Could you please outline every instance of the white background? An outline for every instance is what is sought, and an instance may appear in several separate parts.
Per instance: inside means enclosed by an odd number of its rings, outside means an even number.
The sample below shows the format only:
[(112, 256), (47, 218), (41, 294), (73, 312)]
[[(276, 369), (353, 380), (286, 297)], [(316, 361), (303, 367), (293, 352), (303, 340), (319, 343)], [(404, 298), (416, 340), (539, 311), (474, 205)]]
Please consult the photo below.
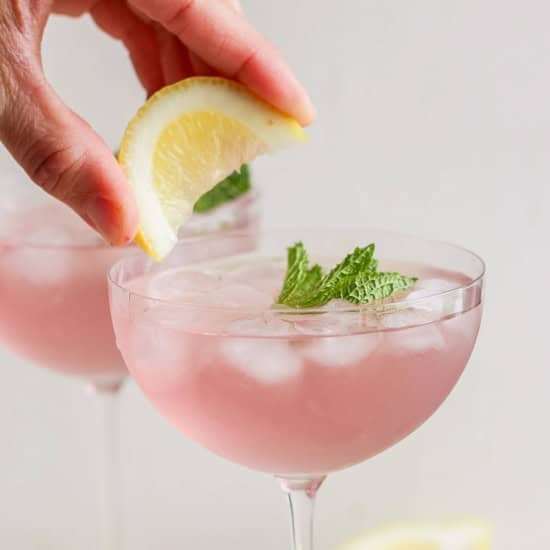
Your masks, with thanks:
[[(417, 518), (451, 518), (469, 515), (486, 517), (496, 525), (496, 549), (505, 550), (550, 548), (550, 449), (548, 428), (550, 375), (548, 277), (550, 110), (550, 4), (544, 1), (344, 0), (336, 3), (323, 0), (248, 0), (244, 6), (251, 20), (281, 48), (311, 92), (320, 112), (308, 146), (258, 162), (254, 175), (262, 189), (265, 225), (321, 223), (334, 226), (368, 224), (457, 241), (477, 251), (487, 260), (489, 273), (485, 316), (479, 341), (464, 378), (438, 413), (412, 437), (377, 458), (330, 478), (320, 493), (317, 527), (321, 550), (380, 522)], [(288, 547), (285, 502), (271, 478), (232, 465), (189, 443), (156, 414), (131, 382), (121, 397), (123, 479), (125, 486), (126, 549), (279, 549)], [(94, 549), (96, 472), (94, 407), (77, 380), (65, 379), (0, 351), (0, 549)], [(50, 79), (70, 105), (91, 122), (113, 148), (117, 145), (125, 124), (143, 98), (122, 47), (100, 34), (88, 20), (72, 21), (52, 20), (45, 37), (44, 62)]]

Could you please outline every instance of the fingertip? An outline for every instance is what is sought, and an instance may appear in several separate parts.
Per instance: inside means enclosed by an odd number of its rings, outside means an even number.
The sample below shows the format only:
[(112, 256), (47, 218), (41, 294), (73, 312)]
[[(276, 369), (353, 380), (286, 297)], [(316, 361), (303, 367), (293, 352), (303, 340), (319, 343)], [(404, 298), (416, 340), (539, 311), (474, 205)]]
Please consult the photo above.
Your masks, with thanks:
[(288, 115), (296, 119), (301, 125), (306, 126), (312, 123), (317, 118), (317, 111), (305, 88), (290, 67), (274, 47), (268, 44), (263, 49), (257, 50), (257, 53), (232, 76), (246, 86), (263, 99)]
[(313, 123), (317, 118), (317, 110), (315, 106), (307, 94), (305, 94), (305, 97), (297, 111), (297, 119), (302, 126), (307, 126)]
[(127, 182), (125, 182), (125, 188), (115, 196), (115, 201), (109, 201), (104, 206), (107, 218), (106, 222), (109, 229), (109, 242), (116, 246), (120, 246), (127, 245), (133, 241), (138, 230), (139, 220), (139, 211), (133, 195)]
[(118, 237), (112, 244), (119, 245), (127, 245), (133, 241), (137, 233), (140, 219), (138, 207), (131, 188), (123, 174), (124, 184), (118, 199), (118, 211), (119, 221), (117, 225), (120, 229)]
[(139, 215), (137, 207), (134, 202), (134, 208), (126, 208), (125, 212), (126, 218), (125, 223), (121, 226), (125, 229), (121, 233), (120, 245), (127, 245), (134, 241), (138, 230), (139, 222)]
[(132, 196), (131, 201), (125, 201), (121, 209), (120, 207), (114, 216), (118, 218), (115, 222), (115, 226), (118, 230), (111, 241), (111, 244), (118, 246), (124, 246), (130, 244), (134, 240), (138, 230), (139, 220), (138, 211)]
[(91, 163), (88, 185), (90, 192), (83, 209), (84, 219), (112, 245), (127, 245), (132, 241), (136, 234), (139, 222), (139, 212), (131, 188), (114, 157), (101, 155)]
[(127, 245), (132, 241), (137, 231), (137, 216), (133, 215), (132, 208), (127, 204), (122, 206), (111, 199), (100, 195), (91, 198), (87, 203), (83, 217), (106, 241), (115, 246)]

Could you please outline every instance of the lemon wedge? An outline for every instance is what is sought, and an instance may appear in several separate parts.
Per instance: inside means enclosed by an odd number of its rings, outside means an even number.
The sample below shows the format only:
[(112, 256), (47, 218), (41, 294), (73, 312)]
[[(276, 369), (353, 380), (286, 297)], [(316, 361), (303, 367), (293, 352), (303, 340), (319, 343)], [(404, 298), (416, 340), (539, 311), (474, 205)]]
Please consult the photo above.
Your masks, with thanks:
[(308, 140), (299, 123), (262, 100), (240, 84), (219, 77), (192, 77), (159, 90), (139, 109), (125, 131), (118, 156), (119, 162), (131, 186), (138, 206), (140, 221), (136, 242), (154, 259), (162, 260), (176, 244), (178, 228), (192, 215), (194, 203), (216, 184), (241, 166), (259, 155)]
[(372, 531), (338, 547), (338, 550), (491, 550), (491, 528), (486, 522), (479, 520), (468, 520), (459, 522), (425, 523), (420, 522), (414, 523), (405, 523), (378, 528)]

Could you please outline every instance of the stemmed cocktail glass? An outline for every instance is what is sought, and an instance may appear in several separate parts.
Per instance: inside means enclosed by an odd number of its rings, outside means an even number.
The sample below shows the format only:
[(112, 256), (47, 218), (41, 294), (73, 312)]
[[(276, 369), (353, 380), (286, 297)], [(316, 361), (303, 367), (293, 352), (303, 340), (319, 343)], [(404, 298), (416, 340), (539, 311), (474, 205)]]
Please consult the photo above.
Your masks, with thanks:
[[(109, 311), (106, 272), (117, 259), (138, 253), (136, 248), (115, 248), (108, 246), (67, 207), (30, 188), (30, 183), (22, 181), (6, 187), (0, 202), (0, 345), (37, 364), (62, 373), (80, 377), (97, 397), (101, 410), (100, 441), (98, 446), (103, 458), (100, 544), (101, 550), (120, 550), (120, 518), (116, 399), (127, 375), (127, 369), (116, 346)], [(207, 214), (195, 216), (184, 230), (189, 235), (221, 231), (231, 228), (256, 227), (258, 223), (256, 193), (252, 192)]]
[[(375, 230), (335, 231), (320, 229), (260, 233), (231, 232), (213, 237), (183, 239), (163, 265), (139, 256), (123, 258), (110, 270), (110, 301), (117, 343), (134, 378), (155, 407), (186, 436), (227, 459), (276, 476), (290, 502), (293, 550), (310, 550), (313, 546), (313, 506), (315, 494), (328, 474), (372, 457), (410, 434), (436, 411), (459, 379), (473, 349), (481, 319), (484, 264), (477, 255), (458, 247)], [(285, 248), (302, 239), (314, 260), (326, 266), (334, 265), (358, 245), (376, 243), (381, 269), (419, 277), (415, 287), (384, 301), (358, 306), (338, 299), (318, 308), (294, 309), (273, 305), (282, 285), (285, 271)]]

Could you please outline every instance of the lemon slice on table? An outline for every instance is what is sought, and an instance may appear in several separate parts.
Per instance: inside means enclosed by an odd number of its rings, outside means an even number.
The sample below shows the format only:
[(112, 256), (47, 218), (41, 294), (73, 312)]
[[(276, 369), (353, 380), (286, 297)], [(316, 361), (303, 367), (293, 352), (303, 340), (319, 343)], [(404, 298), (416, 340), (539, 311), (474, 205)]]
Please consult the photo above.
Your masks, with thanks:
[(177, 241), (177, 230), (192, 214), (194, 203), (216, 184), (234, 171), (260, 154), (305, 141), (307, 137), (300, 125), (293, 119), (266, 103), (240, 84), (219, 77), (192, 77), (159, 90), (139, 110), (126, 129), (119, 152), (119, 162), (133, 190), (140, 214), (140, 225), (135, 241), (152, 257), (159, 261), (168, 254)]
[(349, 542), (339, 546), (337, 550), (491, 550), (491, 529), (487, 523), (476, 520), (449, 523), (406, 523), (383, 527), (374, 530)]

